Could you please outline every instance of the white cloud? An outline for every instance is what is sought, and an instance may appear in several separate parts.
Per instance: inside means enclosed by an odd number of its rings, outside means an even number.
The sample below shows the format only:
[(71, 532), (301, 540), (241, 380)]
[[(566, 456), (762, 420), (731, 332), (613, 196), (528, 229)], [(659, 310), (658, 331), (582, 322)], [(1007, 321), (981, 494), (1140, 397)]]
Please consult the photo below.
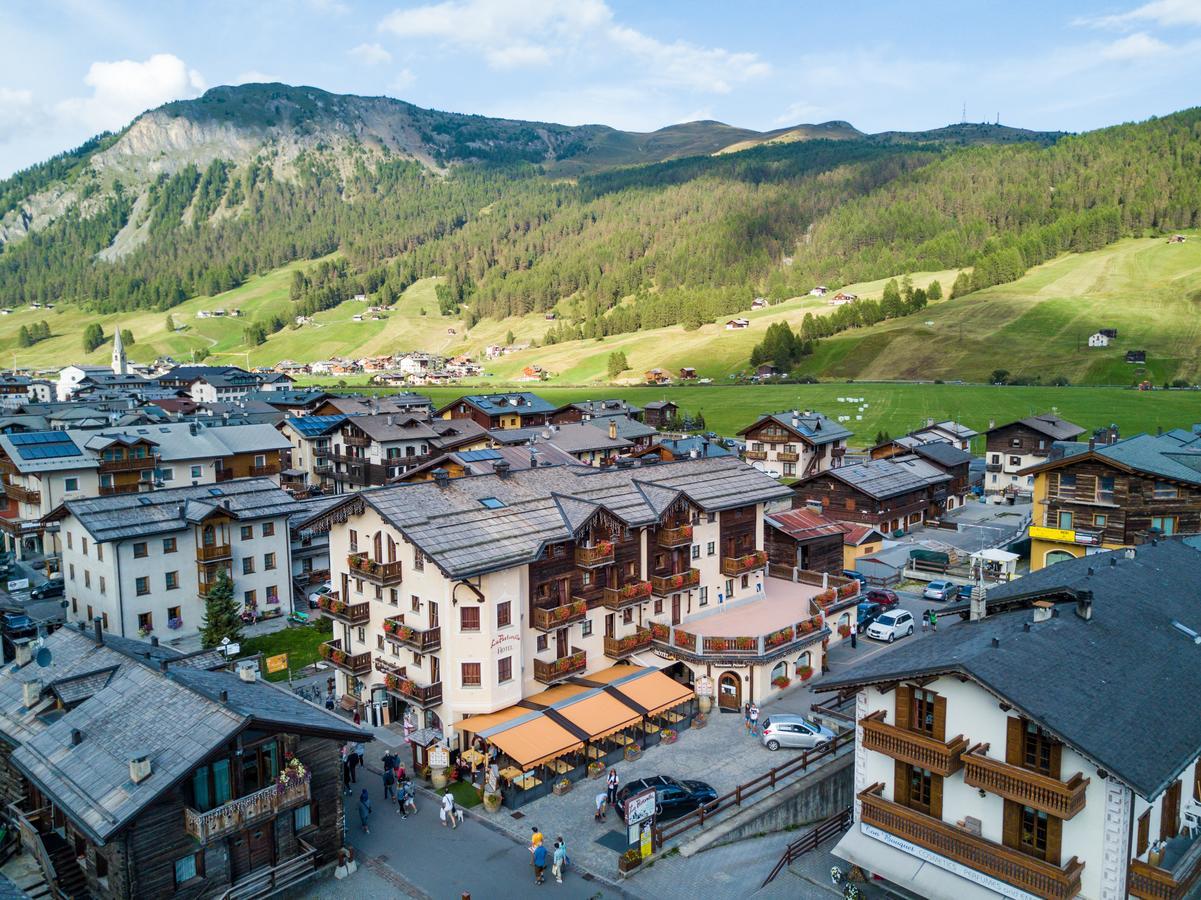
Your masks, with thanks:
[(415, 75), (409, 68), (403, 68), (396, 76), (393, 80), (389, 88), (391, 92), (398, 95), (406, 91), (417, 80)]
[(1138, 32), (1115, 41), (1103, 48), (1101, 55), (1106, 61), (1128, 61), (1158, 57), (1173, 52), (1174, 48), (1144, 32)]
[(12, 89), (0, 87), (0, 143), (8, 141), (37, 126), (43, 117), (42, 112), (35, 106), (32, 92), (28, 90)]
[(91, 96), (63, 100), (56, 105), (55, 112), (60, 117), (82, 123), (94, 132), (120, 128), (141, 112), (172, 100), (194, 97), (204, 90), (205, 82), (198, 72), (190, 68), (174, 54), (154, 54), (144, 62), (129, 60), (92, 63), (83, 82), (93, 90)]
[(1192, 26), (1201, 27), (1201, 4), (1194, 0), (1155, 0), (1121, 14), (1078, 18), (1074, 24), (1094, 27), (1105, 28), (1126, 29), (1149, 23), (1165, 27), (1184, 26)]
[(404, 39), (435, 41), (462, 51), (480, 55), (488, 66), (498, 70), (542, 67), (561, 60), (573, 65), (603, 65), (611, 71), (630, 72), (643, 83), (721, 94), (730, 92), (735, 84), (761, 78), (771, 69), (757, 54), (694, 45), (683, 41), (665, 42), (616, 21), (614, 13), (603, 0), (446, 0), (442, 2), (393, 11), (380, 22), (380, 30)]
[(392, 55), (378, 43), (362, 43), (348, 51), (351, 56), (366, 65), (371, 66), (388, 63), (392, 60)]

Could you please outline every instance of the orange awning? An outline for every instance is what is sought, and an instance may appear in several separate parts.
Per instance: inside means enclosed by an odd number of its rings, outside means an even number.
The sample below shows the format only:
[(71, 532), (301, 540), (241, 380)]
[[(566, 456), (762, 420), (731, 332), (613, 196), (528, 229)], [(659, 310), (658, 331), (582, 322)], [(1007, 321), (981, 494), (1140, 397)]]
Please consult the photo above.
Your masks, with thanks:
[(648, 711), (646, 715), (655, 715), (692, 699), (693, 691), (685, 685), (681, 684), (659, 671), (654, 671), (646, 675), (615, 685), (614, 689)]
[(639, 665), (619, 663), (602, 670), (586, 674), (582, 678), (589, 682), (608, 685), (618, 680), (647, 671)]
[(590, 739), (599, 739), (636, 724), (641, 720), (641, 715), (625, 705), (618, 699), (604, 692), (598, 692), (582, 700), (558, 708), (557, 712), (577, 727), (589, 734)]
[(532, 710), (517, 706), (512, 706), (492, 713), (469, 716), (454, 723), (457, 729), (468, 733), (477, 734), (521, 717), (531, 715)]
[(524, 771), (582, 747), (582, 742), (545, 715), (540, 715), (528, 721), (497, 733), (488, 739), (512, 759)]

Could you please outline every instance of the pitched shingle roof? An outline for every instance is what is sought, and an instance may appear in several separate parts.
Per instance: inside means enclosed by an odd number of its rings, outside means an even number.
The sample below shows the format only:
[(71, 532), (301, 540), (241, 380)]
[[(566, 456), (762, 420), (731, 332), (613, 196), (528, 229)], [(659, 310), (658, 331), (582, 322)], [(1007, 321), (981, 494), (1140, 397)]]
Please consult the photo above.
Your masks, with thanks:
[(937, 464), (944, 467), (951, 467), (970, 463), (974, 457), (969, 453), (958, 448), (948, 442), (942, 441), (933, 441), (913, 446), (912, 452)]
[(1092, 591), (1092, 618), (1087, 621), (1075, 614), (1075, 602), (1060, 603), (1057, 617), (1026, 627), (1033, 617), (1029, 609), (995, 613), (980, 621), (954, 625), (919, 641), (907, 643), (817, 685), (823, 691), (940, 673), (962, 673), (985, 687), (1149, 799), (1157, 796), (1201, 753), (1201, 717), (1184, 710), (1201, 692), (1201, 647), (1172, 624), (1177, 621), (1196, 632), (1201, 629), (1201, 554), (1179, 541), (1163, 541), (1139, 547), (1132, 559), (1121, 550), (1062, 562), (988, 591), (989, 605), (1004, 599), (1045, 597), (1072, 601), (1081, 591)]
[(838, 535), (841, 539), (849, 527), (839, 522), (828, 519), (822, 514), (806, 509), (794, 509), (788, 511), (771, 514), (765, 517), (767, 524), (781, 532), (797, 540), (809, 540), (817, 537)]
[(751, 425), (736, 433), (745, 435), (767, 420), (773, 421), (806, 442), (813, 445), (822, 445), (848, 439), (854, 434), (842, 425), (829, 419), (820, 413), (806, 411), (802, 412), (787, 412), (769, 414), (761, 417)]
[(1054, 440), (1067, 440), (1084, 433), (1085, 429), (1052, 414), (1043, 414), (1022, 419), (1015, 423), (1009, 423), (990, 429), (986, 434), (1010, 427), (1015, 424), (1020, 424), (1045, 435)]
[(463, 396), (441, 408), (439, 412), (446, 410), (463, 403), (473, 406), (488, 415), (516, 414), (525, 415), (554, 412), (557, 408), (553, 403), (531, 392), (512, 392), (504, 393)]
[(925, 469), (909, 464), (899, 464), (889, 460), (868, 460), (854, 465), (837, 467), (798, 482), (800, 486), (815, 478), (830, 476), (875, 499), (884, 499), (924, 488), (931, 485), (950, 481), (950, 476), (924, 463)]

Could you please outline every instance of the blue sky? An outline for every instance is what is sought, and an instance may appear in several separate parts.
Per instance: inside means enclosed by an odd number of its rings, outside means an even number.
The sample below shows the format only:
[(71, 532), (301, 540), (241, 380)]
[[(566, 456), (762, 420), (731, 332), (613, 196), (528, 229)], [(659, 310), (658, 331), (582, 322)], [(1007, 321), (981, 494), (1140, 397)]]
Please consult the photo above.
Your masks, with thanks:
[(592, 121), (640, 131), (704, 117), (761, 129), (843, 118), (865, 131), (924, 129), (958, 121), (965, 102), (968, 118), (1042, 129), (1084, 130), (1173, 111), (1194, 104), (1201, 63), (1201, 0), (1078, 2), (1067, 0), (920, 0), (916, 3), (746, 0), (742, 2), (587, 0), (189, 0), (8, 0), (0, 6), (0, 33), (6, 61), (0, 75), (0, 176), (77, 144), (102, 129), (118, 129), (146, 108), (221, 84), (275, 80), (350, 93), (385, 94), (440, 109), (580, 124)]

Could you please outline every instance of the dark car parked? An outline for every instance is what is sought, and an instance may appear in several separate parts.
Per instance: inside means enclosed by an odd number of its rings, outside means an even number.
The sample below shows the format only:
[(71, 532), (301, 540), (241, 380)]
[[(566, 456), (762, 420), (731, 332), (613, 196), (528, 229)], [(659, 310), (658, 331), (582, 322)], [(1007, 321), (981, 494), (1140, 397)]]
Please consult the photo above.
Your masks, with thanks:
[(881, 604), (875, 602), (865, 601), (857, 604), (857, 632), (862, 635), (872, 623), (885, 611)]
[(45, 581), (30, 592), (31, 599), (47, 599), (65, 596), (65, 583), (61, 580)]
[(895, 592), (885, 589), (874, 589), (867, 592), (865, 596), (868, 601), (879, 603), (884, 609), (890, 609), (898, 605), (900, 601), (898, 596)]
[(656, 793), (656, 818), (662, 821), (678, 817), (716, 799), (717, 794), (714, 788), (704, 782), (692, 780), (679, 781), (665, 776), (654, 776), (630, 782), (619, 789), (617, 808), (619, 817), (624, 821), (625, 799), (653, 788)]

